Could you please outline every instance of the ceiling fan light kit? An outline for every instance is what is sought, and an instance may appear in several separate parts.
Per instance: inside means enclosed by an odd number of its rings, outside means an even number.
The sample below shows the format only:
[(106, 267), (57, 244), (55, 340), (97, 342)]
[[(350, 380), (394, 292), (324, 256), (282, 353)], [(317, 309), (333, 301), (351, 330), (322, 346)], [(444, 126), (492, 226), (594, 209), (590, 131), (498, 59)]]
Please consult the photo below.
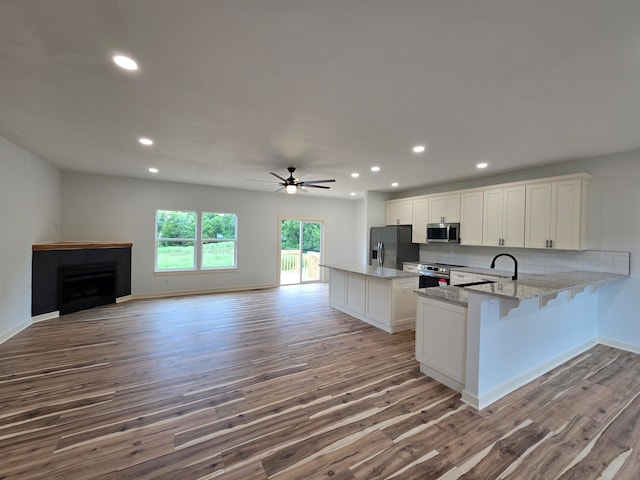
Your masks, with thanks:
[(296, 170), (295, 167), (288, 167), (287, 169), (290, 174), (288, 178), (284, 178), (273, 172), (268, 172), (281, 181), (277, 183), (282, 187), (278, 191), (285, 189), (287, 194), (295, 194), (298, 189), (305, 191), (307, 187), (314, 188), (329, 189), (330, 187), (322, 185), (316, 185), (319, 183), (328, 183), (335, 182), (335, 179), (316, 180), (304, 181), (294, 178), (293, 174)]

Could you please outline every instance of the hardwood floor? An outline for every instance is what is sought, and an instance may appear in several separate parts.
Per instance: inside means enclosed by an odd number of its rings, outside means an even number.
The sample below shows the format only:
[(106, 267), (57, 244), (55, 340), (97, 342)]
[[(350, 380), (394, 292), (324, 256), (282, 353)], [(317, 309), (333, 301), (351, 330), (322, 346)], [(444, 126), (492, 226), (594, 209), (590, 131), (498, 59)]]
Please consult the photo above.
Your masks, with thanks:
[(478, 413), (460, 401), (458, 394), (421, 374), (414, 358), (413, 331), (390, 335), (328, 307), (327, 285), (314, 284), (261, 291), (134, 301), (73, 314), (36, 324), (0, 346), (0, 479), (241, 479), (467, 479), (597, 479), (638, 480), (640, 469), (640, 356), (599, 345)]

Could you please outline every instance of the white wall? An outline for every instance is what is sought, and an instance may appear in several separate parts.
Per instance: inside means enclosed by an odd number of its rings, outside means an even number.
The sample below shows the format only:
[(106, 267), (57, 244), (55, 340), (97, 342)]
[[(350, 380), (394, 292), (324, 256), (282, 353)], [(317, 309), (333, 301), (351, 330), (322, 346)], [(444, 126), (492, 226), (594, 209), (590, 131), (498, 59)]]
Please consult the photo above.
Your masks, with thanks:
[(43, 242), (57, 241), (59, 236), (60, 210), (60, 174), (57, 169), (0, 136), (0, 218), (2, 227), (0, 255), (2, 270), (0, 277), (0, 343), (31, 323), (31, 272), (32, 244)]
[[(325, 221), (324, 261), (328, 263), (352, 263), (356, 252), (355, 230), (357, 203), (351, 200), (336, 200), (309, 196), (266, 193), (157, 181), (65, 172), (62, 176), (62, 238), (67, 241), (100, 240), (133, 241), (132, 260), (132, 294), (137, 295), (158, 294), (272, 286), (276, 285), (278, 267), (277, 250), (279, 231), (279, 217), (307, 218)], [(238, 214), (238, 269), (234, 271), (218, 272), (154, 274), (154, 253), (155, 213), (157, 209), (208, 211)]]

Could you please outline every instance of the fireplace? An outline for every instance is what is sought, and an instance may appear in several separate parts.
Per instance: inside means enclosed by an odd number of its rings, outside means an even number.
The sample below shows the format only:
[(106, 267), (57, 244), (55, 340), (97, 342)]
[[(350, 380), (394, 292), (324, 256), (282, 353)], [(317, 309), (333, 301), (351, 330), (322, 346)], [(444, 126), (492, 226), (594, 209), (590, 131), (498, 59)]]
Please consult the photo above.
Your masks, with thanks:
[(93, 264), (78, 266), (63, 266), (58, 268), (58, 309), (61, 315), (116, 302), (116, 262), (107, 264)]
[(132, 244), (125, 242), (60, 242), (56, 243), (33, 245), (32, 268), (32, 317), (38, 317), (38, 321), (42, 319), (116, 302), (125, 297), (131, 295), (131, 258)]

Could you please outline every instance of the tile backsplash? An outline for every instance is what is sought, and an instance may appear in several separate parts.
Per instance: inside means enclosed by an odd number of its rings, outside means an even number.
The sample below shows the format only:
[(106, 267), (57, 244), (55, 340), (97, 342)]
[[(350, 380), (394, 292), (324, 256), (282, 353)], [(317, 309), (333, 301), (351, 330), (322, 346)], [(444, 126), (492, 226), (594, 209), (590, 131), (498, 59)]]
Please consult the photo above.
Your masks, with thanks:
[[(496, 248), (465, 246), (450, 244), (420, 244), (420, 262), (436, 262), (463, 265), (473, 267), (488, 268), (494, 256), (500, 253), (508, 253), (517, 258), (520, 272), (536, 274), (569, 271), (589, 271), (613, 273), (625, 275), (630, 275), (630, 252), (594, 250), (578, 251), (526, 249), (522, 248)], [(512, 261), (507, 258), (499, 258), (496, 263), (496, 269), (510, 271), (513, 267)]]

